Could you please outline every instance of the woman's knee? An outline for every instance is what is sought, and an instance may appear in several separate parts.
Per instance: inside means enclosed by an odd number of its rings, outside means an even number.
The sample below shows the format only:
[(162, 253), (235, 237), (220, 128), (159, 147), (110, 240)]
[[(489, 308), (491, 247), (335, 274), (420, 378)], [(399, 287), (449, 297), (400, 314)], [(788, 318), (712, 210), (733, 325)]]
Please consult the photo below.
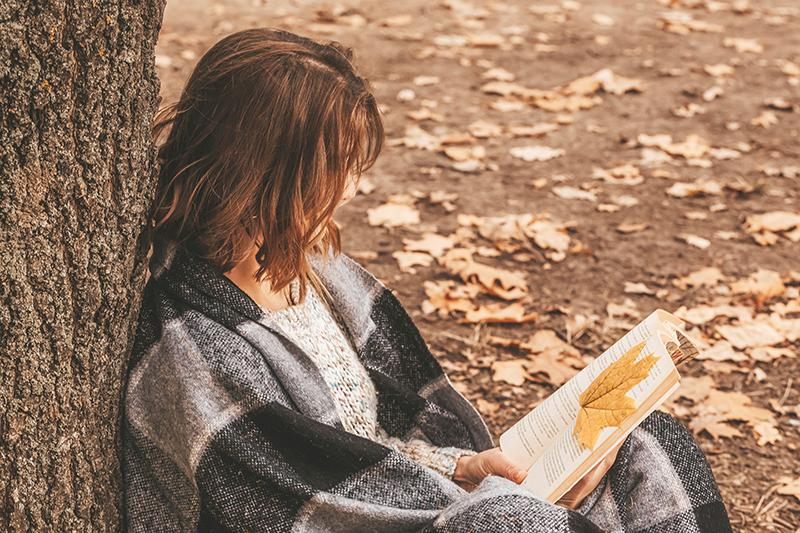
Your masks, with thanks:
[(656, 410), (643, 420), (639, 427), (654, 437), (664, 451), (671, 457), (679, 458), (684, 457), (688, 459), (693, 458), (705, 461), (705, 457), (689, 429), (681, 422), (671, 415), (662, 411)]
[(661, 482), (668, 478), (674, 478), (672, 484), (677, 485), (678, 479), (694, 504), (720, 499), (720, 495), (709, 464), (699, 445), (685, 425), (667, 413), (655, 411), (642, 422), (637, 432), (631, 435), (632, 439), (628, 453), (629, 468), (639, 471), (639, 477), (659, 477)]

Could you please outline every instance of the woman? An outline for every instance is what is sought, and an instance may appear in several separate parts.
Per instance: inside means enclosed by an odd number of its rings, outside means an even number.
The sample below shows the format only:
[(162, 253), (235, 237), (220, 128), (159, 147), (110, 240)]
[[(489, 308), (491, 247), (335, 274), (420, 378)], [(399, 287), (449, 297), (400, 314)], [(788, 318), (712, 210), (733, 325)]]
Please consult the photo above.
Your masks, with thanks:
[(148, 234), (153, 250), (125, 393), (123, 437), (126, 523), (132, 531), (594, 531), (598, 530), (729, 531), (725, 509), (705, 458), (682, 426), (664, 414), (653, 415), (555, 506), (539, 500), (519, 485), (525, 474), (496, 448), (482, 417), (448, 380), (401, 303), (383, 283), (340, 250), (339, 231), (331, 215), (353, 195), (359, 176), (375, 162), (383, 143), (383, 124), (367, 82), (353, 71), (352, 51), (336, 43), (321, 44), (285, 31), (262, 28), (231, 34), (201, 58), (177, 103), (162, 110), (156, 119), (156, 136), (169, 131), (159, 151), (160, 175)]

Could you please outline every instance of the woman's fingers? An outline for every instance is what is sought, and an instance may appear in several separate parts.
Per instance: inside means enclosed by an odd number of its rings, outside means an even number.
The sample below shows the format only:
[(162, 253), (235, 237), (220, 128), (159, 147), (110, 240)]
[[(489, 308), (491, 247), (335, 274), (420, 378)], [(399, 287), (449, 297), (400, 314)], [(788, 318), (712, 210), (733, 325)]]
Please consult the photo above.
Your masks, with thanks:
[(609, 454), (572, 487), (557, 503), (562, 506), (571, 509), (577, 508), (583, 501), (598, 485), (610, 468), (613, 466), (622, 443), (620, 443), (611, 450)]
[(485, 460), (485, 475), (497, 475), (508, 479), (517, 483), (521, 483), (527, 475), (525, 471), (521, 469), (509, 459), (507, 455), (502, 452), (499, 447), (486, 451)]
[(497, 475), (508, 479), (517, 483), (521, 483), (527, 475), (526, 471), (521, 469), (515, 464), (501, 451), (499, 446), (472, 456), (464, 456), (459, 459), (453, 478), (463, 486), (467, 484), (478, 485), (487, 475)]
[(513, 463), (508, 458), (504, 453), (500, 452), (498, 454), (497, 475), (499, 475), (517, 483), (521, 483), (527, 475), (527, 472), (519, 468)]

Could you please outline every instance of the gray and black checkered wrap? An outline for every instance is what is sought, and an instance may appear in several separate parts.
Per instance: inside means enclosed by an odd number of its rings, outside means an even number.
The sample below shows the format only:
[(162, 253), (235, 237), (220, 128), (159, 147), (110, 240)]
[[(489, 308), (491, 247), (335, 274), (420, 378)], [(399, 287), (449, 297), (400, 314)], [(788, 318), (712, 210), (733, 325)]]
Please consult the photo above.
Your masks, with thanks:
[[(172, 243), (156, 242), (125, 388), (123, 434), (124, 515), (127, 529), (134, 532), (213, 531), (375, 532), (580, 531), (725, 532), (731, 528), (707, 461), (684, 427), (661, 412), (651, 416), (627, 439), (611, 472), (576, 512), (542, 502), (517, 484), (489, 475), (473, 492), (466, 492), (450, 480), (383, 445), (344, 431), (326, 384), (309, 357), (278, 328), (267, 322), (256, 303), (207, 262)], [(378, 390), (380, 423), (392, 436), (425, 438), (435, 445), (485, 450), (495, 445), (480, 413), (452, 386), (397, 297), (380, 281), (345, 253), (309, 258), (328, 289)]]

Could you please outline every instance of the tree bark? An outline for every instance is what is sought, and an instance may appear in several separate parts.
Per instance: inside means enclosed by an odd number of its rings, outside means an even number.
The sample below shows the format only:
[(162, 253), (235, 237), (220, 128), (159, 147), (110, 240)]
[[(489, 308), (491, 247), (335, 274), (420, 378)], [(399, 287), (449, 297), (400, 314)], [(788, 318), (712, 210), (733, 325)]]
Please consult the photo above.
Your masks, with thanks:
[(154, 50), (163, 15), (164, 0), (115, 0), (86, 2), (55, 0), (3, 0), (0, 4), (0, 519), (3, 530), (65, 531), (112, 530), (120, 528), (121, 484), (118, 451), (122, 388), (146, 270), (146, 253), (140, 239), (155, 184), (155, 149), (150, 132), (160, 87), (154, 65)]

